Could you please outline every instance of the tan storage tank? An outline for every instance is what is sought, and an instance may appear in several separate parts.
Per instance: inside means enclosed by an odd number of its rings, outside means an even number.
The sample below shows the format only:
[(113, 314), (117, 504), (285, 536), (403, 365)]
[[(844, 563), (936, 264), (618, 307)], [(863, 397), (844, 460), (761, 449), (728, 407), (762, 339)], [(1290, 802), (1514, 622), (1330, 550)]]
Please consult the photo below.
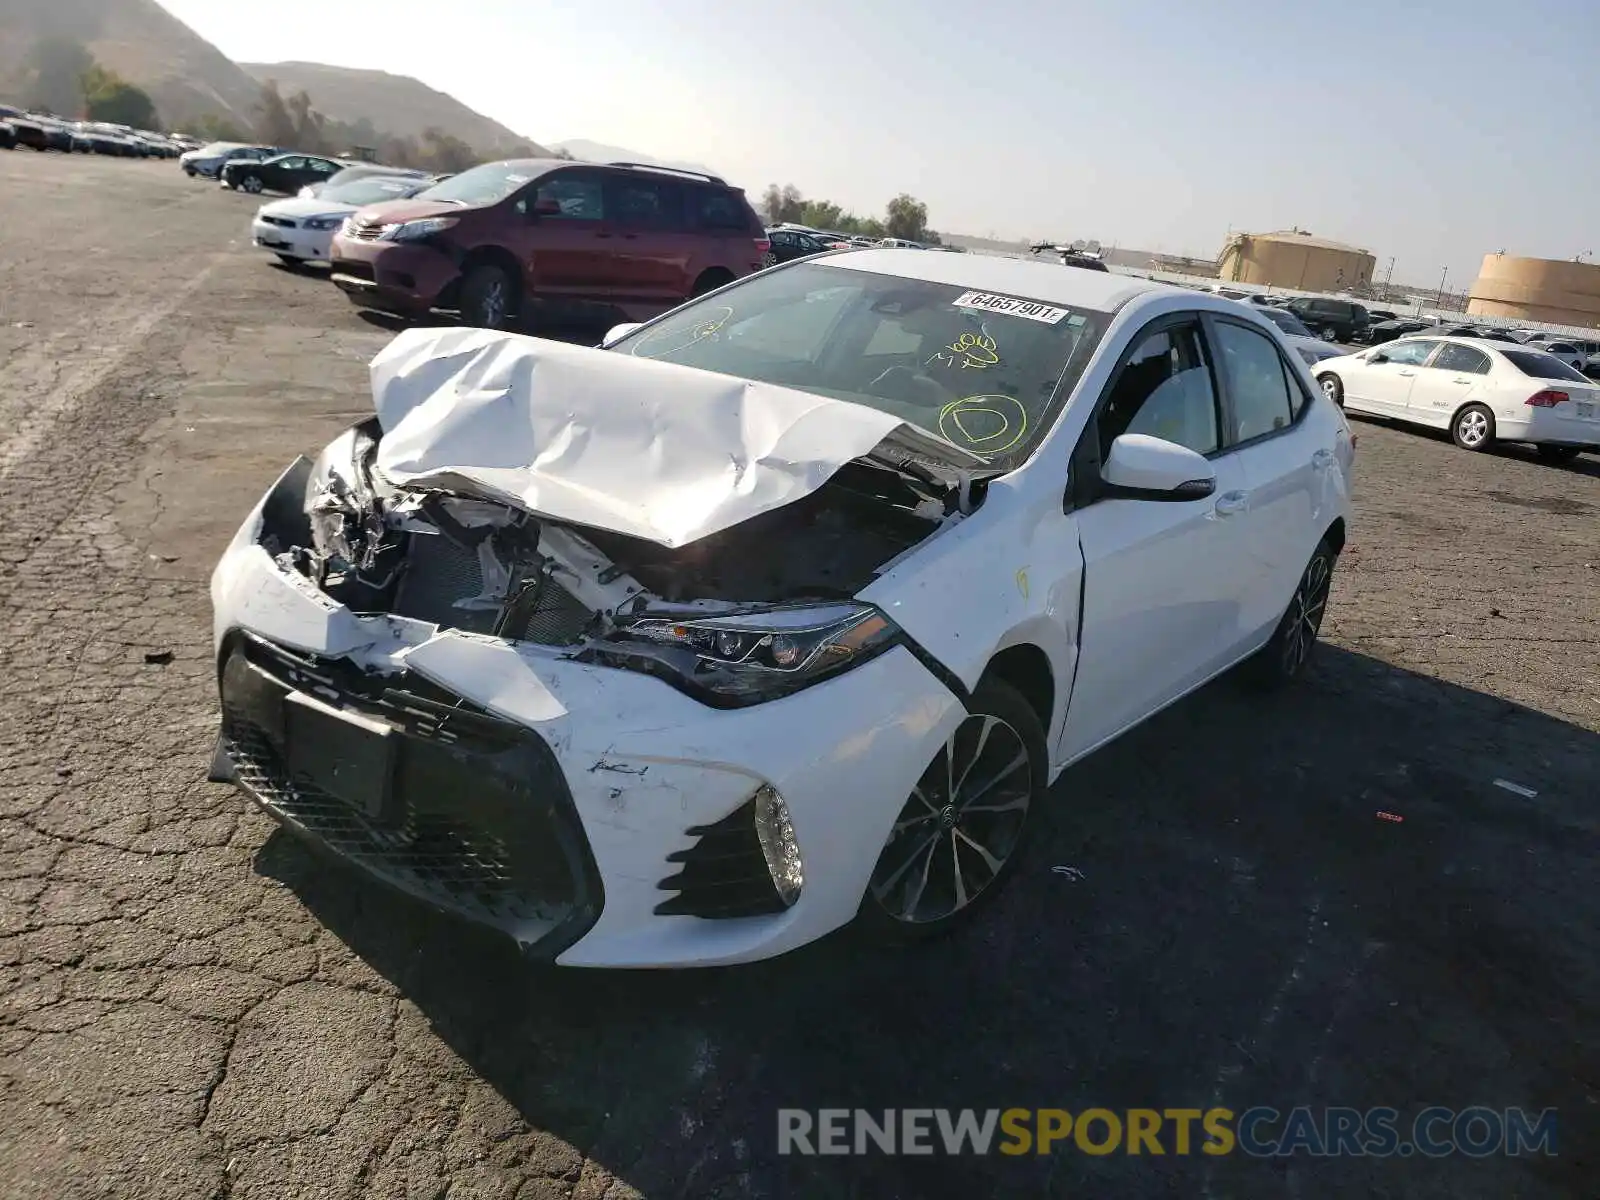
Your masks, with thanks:
[(1470, 288), (1467, 312), (1472, 315), (1497, 316), (1589, 329), (1600, 328), (1600, 265), (1566, 260), (1553, 260), (1492, 254), (1484, 256), (1479, 275)]
[(1316, 292), (1333, 292), (1369, 286), (1377, 259), (1368, 251), (1294, 230), (1258, 234), (1242, 233), (1231, 236), (1220, 253), (1218, 277), (1222, 280)]

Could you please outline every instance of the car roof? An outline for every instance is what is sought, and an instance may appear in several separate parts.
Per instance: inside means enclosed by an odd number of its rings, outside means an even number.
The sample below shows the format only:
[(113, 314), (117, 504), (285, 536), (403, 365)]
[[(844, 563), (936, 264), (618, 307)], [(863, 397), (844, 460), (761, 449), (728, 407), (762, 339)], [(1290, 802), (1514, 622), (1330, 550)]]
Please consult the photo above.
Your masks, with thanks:
[(1111, 312), (1139, 295), (1173, 290), (1165, 286), (1108, 272), (1089, 271), (1057, 264), (984, 255), (947, 255), (892, 248), (873, 248), (839, 252), (826, 256), (827, 265), (962, 287), (1079, 308)]

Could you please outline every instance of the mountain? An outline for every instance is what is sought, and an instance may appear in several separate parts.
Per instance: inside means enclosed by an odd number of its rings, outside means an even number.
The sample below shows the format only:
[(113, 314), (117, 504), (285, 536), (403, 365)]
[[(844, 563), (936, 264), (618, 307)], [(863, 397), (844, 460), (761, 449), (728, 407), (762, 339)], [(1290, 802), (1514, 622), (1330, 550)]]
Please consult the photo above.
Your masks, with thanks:
[(433, 126), (485, 153), (510, 146), (531, 146), (537, 156), (548, 152), (505, 126), (411, 77), (375, 70), (349, 68), (305, 62), (288, 62), (271, 64), (241, 64), (242, 70), (260, 81), (275, 80), (285, 97), (302, 90), (310, 95), (315, 109), (331, 119), (354, 125), (365, 119), (379, 130), (400, 135), (418, 135)]
[(582, 139), (572, 139), (552, 144), (551, 150), (564, 151), (576, 159), (589, 162), (629, 162), (666, 167), (708, 174), (720, 174), (701, 164), (674, 160), (662, 160), (638, 151)]
[(0, 5), (0, 93), (24, 102), (30, 55), (40, 38), (63, 37), (83, 44), (96, 60), (148, 91), (168, 125), (210, 113), (246, 122), (259, 90), (258, 82), (153, 0), (4, 0)]

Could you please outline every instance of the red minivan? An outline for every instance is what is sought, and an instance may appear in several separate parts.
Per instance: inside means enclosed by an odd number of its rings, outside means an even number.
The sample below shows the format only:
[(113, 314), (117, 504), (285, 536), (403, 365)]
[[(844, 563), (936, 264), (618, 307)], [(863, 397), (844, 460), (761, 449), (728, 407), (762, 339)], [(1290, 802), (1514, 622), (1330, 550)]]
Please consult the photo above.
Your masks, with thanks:
[(714, 176), (632, 164), (594, 164), (544, 159), (495, 162), (472, 168), (408, 199), (375, 204), (355, 212), (332, 241), (332, 279), (358, 306), (407, 315), (423, 315), (434, 309), (457, 309), (464, 324), (499, 329), (535, 308), (591, 320), (643, 320), (763, 267), (770, 247), (764, 229), (742, 192)]

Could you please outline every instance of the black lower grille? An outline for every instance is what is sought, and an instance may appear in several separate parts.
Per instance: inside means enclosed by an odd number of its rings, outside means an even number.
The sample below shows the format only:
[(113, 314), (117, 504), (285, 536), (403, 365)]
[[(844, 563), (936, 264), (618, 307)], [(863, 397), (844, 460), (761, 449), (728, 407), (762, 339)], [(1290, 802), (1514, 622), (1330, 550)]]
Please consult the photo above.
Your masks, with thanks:
[(678, 893), (657, 905), (654, 911), (661, 915), (689, 915), (714, 919), (725, 919), (785, 912), (786, 906), (773, 884), (755, 827), (755, 803), (753, 798), (727, 817), (711, 825), (690, 827), (688, 834), (698, 839), (695, 845), (667, 856), (669, 862), (681, 864), (678, 873), (660, 882), (660, 888)]
[(375, 280), (374, 270), (369, 263), (357, 261), (337, 259), (331, 263), (333, 273), (349, 276), (353, 278), (371, 282)]
[(283, 228), (293, 229), (297, 227), (297, 222), (292, 219), (278, 217), (270, 215), (262, 215), (261, 219), (264, 223), (278, 227)]
[[(385, 881), (439, 908), (502, 930), (528, 947), (563, 949), (592, 924), (599, 911), (599, 882), (559, 764), (541, 737), (459, 701), (450, 706), (442, 690), (404, 678), (367, 676), (351, 665), (295, 655), (248, 637), (239, 637), (226, 657), (222, 679), (223, 739), (239, 785), (289, 828)], [(383, 729), (388, 752), (382, 805), (367, 804), (369, 788), (340, 785), (340, 769), (370, 763), (372, 728)], [(319, 724), (317, 761), (305, 768), (304, 701), (291, 695), (317, 701), (310, 709)], [(335, 713), (365, 719), (355, 725)]]

